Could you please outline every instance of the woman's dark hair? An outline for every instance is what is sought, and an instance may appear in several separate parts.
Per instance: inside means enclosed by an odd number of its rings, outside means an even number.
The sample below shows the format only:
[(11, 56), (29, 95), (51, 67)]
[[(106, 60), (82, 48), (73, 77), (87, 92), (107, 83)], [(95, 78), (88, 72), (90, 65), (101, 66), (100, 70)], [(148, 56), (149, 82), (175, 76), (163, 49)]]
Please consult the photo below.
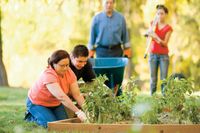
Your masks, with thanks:
[(57, 64), (60, 60), (67, 58), (70, 59), (70, 57), (67, 51), (63, 50), (57, 50), (53, 52), (51, 56), (51, 57), (48, 58), (48, 65), (49, 65), (53, 68), (54, 68), (53, 64)]
[(76, 45), (73, 50), (72, 53), (72, 54), (74, 58), (83, 57), (88, 57), (89, 53), (88, 48), (85, 46), (81, 44), (77, 45)]
[(165, 6), (161, 4), (160, 4), (156, 6), (157, 11), (159, 9), (163, 9), (166, 14), (168, 14), (168, 8)]

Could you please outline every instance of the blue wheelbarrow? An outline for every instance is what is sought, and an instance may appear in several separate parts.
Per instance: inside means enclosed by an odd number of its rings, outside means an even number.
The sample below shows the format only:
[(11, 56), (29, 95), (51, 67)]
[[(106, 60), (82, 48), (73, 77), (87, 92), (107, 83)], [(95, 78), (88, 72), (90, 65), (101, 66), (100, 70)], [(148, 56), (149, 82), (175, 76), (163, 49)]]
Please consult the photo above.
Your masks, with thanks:
[(120, 95), (122, 91), (121, 89), (121, 85), (123, 80), (125, 66), (128, 64), (128, 58), (120, 57), (114, 57), (112, 58), (93, 58), (89, 59), (92, 65), (93, 69), (98, 77), (100, 75), (104, 75), (104, 74), (108, 77), (108, 81), (105, 82), (105, 83), (109, 88), (113, 89), (117, 89), (116, 95)]

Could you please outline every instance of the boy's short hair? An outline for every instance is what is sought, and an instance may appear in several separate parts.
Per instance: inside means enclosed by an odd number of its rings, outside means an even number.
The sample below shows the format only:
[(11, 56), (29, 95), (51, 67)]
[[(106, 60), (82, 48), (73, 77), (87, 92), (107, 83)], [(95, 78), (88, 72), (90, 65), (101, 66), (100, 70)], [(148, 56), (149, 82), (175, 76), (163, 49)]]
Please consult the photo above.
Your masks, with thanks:
[(72, 53), (72, 54), (74, 58), (83, 57), (88, 57), (89, 56), (89, 52), (87, 47), (85, 45), (79, 44), (80, 45), (76, 45), (73, 50)]

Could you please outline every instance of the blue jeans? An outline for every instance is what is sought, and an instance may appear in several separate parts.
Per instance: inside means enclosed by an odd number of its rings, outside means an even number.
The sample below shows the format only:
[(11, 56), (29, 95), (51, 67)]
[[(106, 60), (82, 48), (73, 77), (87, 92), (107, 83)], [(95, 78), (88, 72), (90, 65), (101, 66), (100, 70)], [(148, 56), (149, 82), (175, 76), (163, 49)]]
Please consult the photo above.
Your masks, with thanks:
[(27, 110), (27, 114), (25, 114), (29, 116), (25, 116), (25, 120), (30, 122), (34, 122), (43, 127), (47, 128), (47, 123), (50, 122), (60, 120), (67, 119), (68, 117), (63, 105), (62, 104), (58, 106), (54, 107), (47, 107), (39, 105), (36, 105), (31, 102), (29, 98), (28, 97), (26, 102)]
[[(166, 55), (153, 54), (151, 52), (149, 60), (150, 70), (150, 87), (151, 95), (156, 92), (157, 86), (157, 82), (158, 70), (159, 65), (160, 67), (160, 79), (162, 80), (167, 78), (168, 69), (169, 63), (169, 57), (170, 56)], [(164, 96), (164, 84), (161, 84), (161, 91)]]

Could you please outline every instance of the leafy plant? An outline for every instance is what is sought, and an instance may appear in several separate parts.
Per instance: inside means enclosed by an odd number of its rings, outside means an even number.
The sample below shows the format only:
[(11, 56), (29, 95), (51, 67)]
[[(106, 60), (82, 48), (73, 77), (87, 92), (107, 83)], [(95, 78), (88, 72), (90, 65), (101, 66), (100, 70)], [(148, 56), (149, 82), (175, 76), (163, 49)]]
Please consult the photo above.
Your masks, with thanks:
[(94, 80), (92, 84), (86, 84), (81, 87), (81, 91), (88, 94), (86, 95), (84, 106), (83, 104), (83, 109), (86, 113), (89, 122), (92, 123), (113, 123), (118, 122), (124, 120), (129, 120), (132, 118), (131, 111), (132, 107), (135, 102), (135, 98), (136, 94), (135, 95), (134, 89), (137, 87), (132, 83), (131, 79), (127, 85), (132, 85), (130, 84), (134, 85), (128, 89), (125, 87), (126, 88), (124, 92), (123, 92), (121, 96), (116, 97), (111, 89), (107, 87), (104, 83), (107, 79), (108, 78), (104, 75), (105, 76), (100, 76)]
[(195, 98), (192, 98), (191, 95), (194, 89), (193, 84), (191, 80), (174, 78), (175, 77), (170, 77), (162, 82), (165, 84), (165, 95), (160, 97), (155, 95), (152, 98), (152, 108), (151, 110), (144, 113), (140, 118), (144, 123), (156, 124), (161, 123), (166, 124), (170, 124), (177, 123), (175, 124), (196, 123), (200, 123), (200, 116), (199, 107), (196, 103)]
[(176, 78), (174, 80), (173, 76), (168, 79), (169, 80), (164, 80), (163, 83), (166, 84), (165, 89), (164, 87), (165, 91), (165, 95), (166, 95), (163, 100), (164, 100), (165, 106), (169, 107), (170, 110), (179, 111), (182, 109), (183, 105), (183, 102), (184, 104), (186, 100), (186, 96), (190, 96), (192, 93), (194, 89), (192, 83), (192, 81), (190, 80), (182, 79), (184, 78), (180, 79)]
[[(200, 107), (197, 101), (200, 98), (191, 95), (194, 89), (192, 80), (173, 78), (175, 77), (170, 77), (162, 82), (165, 84), (165, 96), (155, 95), (150, 98), (144, 100), (143, 106), (139, 108), (143, 108), (142, 114), (140, 109), (135, 113), (134, 110), (141, 104), (136, 103), (136, 94), (137, 86), (135, 81), (132, 77), (123, 89), (122, 95), (115, 97), (112, 90), (107, 87), (104, 83), (107, 79), (106, 76), (99, 76), (93, 83), (89, 84), (85, 84), (81, 87), (81, 91), (87, 93), (86, 99), (83, 108), (91, 123), (113, 123), (126, 120), (125, 121), (134, 119), (137, 120), (139, 119), (141, 123), (156, 124), (191, 124), (189, 123), (200, 124)], [(132, 114), (133, 109), (133, 116)]]
[(199, 124), (200, 122), (200, 105), (199, 105), (197, 100), (200, 99), (200, 97), (190, 97), (190, 99), (189, 97), (185, 103), (184, 102), (184, 106), (183, 110), (184, 116), (187, 116), (187, 119), (193, 123), (195, 124)]

